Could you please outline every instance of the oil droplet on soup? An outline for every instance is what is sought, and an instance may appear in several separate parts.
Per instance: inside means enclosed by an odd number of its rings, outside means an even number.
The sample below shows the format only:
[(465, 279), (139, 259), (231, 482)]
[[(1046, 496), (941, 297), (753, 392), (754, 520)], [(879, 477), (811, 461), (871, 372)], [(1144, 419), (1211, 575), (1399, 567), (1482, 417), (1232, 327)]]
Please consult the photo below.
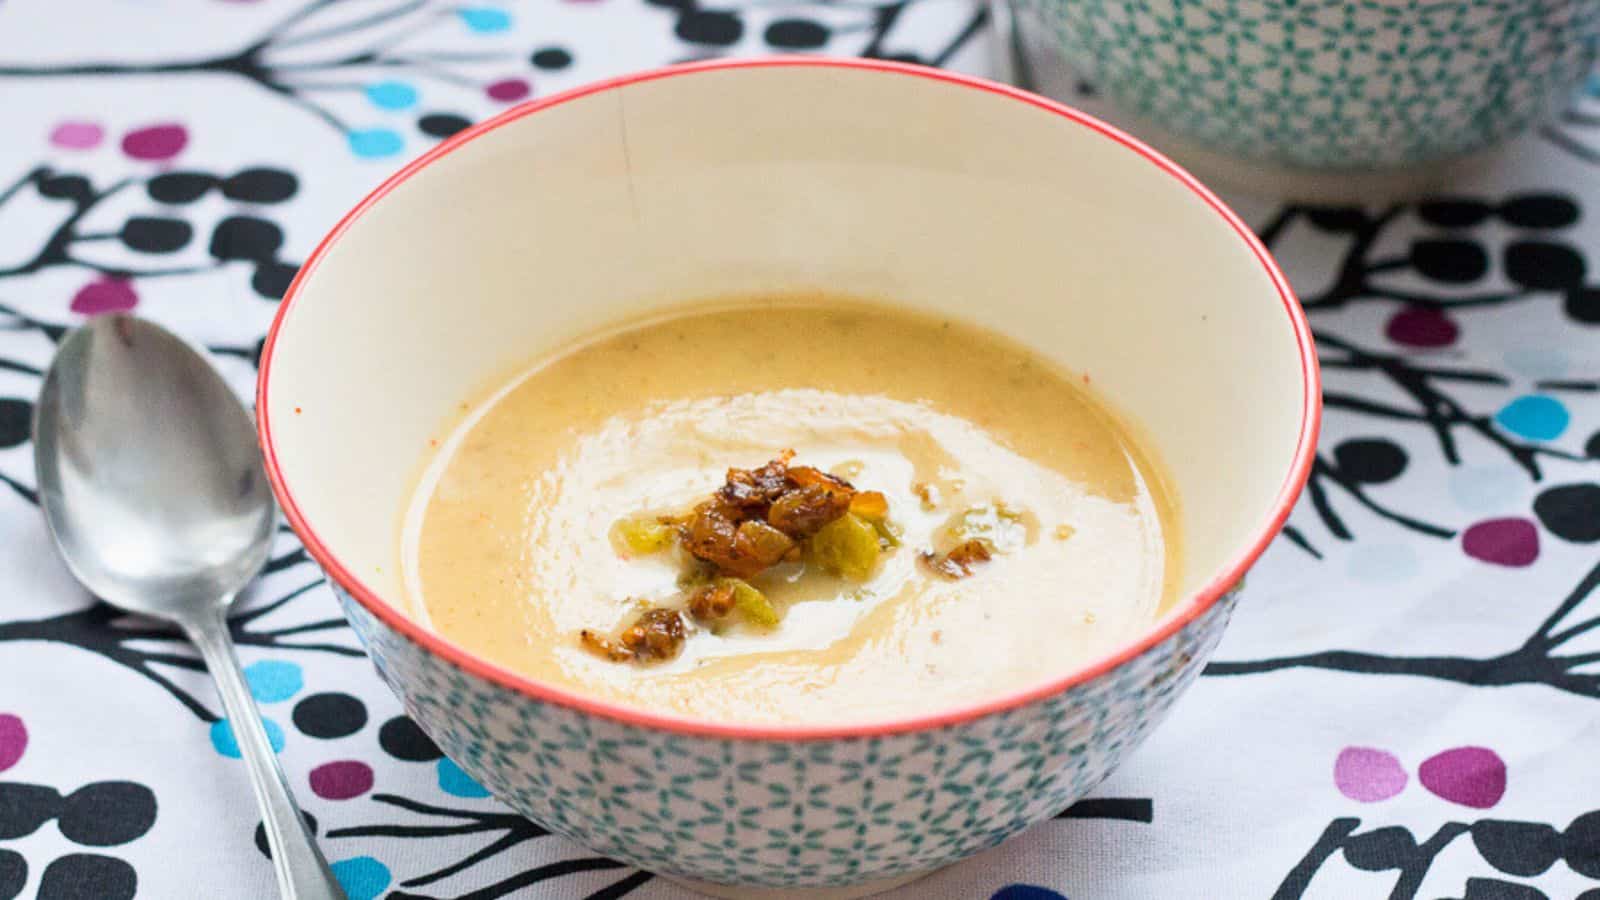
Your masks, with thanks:
[[(1174, 503), (1152, 458), (1082, 382), (1031, 351), (977, 328), (874, 306), (814, 301), (721, 307), (616, 330), (536, 363), (518, 379), (473, 406), (431, 457), (412, 502), (400, 548), (409, 593), (438, 631), (477, 654), (535, 679), (607, 701), (720, 722), (836, 724), (907, 717), (970, 704), (1062, 676), (1145, 631), (1175, 595), (1179, 546)], [(801, 463), (884, 495), (896, 535), (863, 581), (800, 562), (781, 562), (751, 579), (783, 614), (775, 626), (694, 627), (670, 660), (619, 663), (584, 648), (581, 632), (615, 633), (648, 610), (683, 598), (681, 554), (620, 552), (613, 528), (630, 516), (685, 513), (722, 485), (727, 469), (758, 467), (791, 447)], [(956, 540), (983, 540), (995, 553), (965, 577), (943, 577), (918, 557), (948, 552)]]

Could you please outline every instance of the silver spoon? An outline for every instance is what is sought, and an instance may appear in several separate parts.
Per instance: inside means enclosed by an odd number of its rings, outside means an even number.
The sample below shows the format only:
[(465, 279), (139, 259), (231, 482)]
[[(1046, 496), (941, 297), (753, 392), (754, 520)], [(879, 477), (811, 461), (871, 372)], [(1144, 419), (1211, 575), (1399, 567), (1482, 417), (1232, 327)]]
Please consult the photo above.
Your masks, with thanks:
[(266, 561), (275, 529), (275, 510), (250, 417), (231, 390), (198, 352), (162, 328), (129, 315), (108, 315), (93, 320), (63, 339), (43, 384), (34, 419), (35, 461), (41, 507), (60, 553), (78, 580), (103, 600), (127, 611), (172, 621), (195, 643), (218, 686), (222, 704), (250, 773), (283, 898), (291, 900), (341, 900), (345, 896), (309, 833), (271, 746), (237, 660), (226, 623), (226, 609)]

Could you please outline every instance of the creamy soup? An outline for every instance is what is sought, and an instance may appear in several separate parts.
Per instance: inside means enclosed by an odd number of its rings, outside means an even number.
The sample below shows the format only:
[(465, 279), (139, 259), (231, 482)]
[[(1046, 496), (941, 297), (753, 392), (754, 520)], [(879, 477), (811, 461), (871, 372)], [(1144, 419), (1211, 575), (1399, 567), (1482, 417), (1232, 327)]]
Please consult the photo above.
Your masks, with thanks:
[[(544, 359), (488, 397), (479, 399), (433, 449), (402, 529), (401, 562), (412, 601), (439, 632), (475, 653), (545, 683), (651, 710), (726, 722), (842, 723), (929, 713), (996, 696), (1063, 675), (1135, 636), (1174, 598), (1179, 543), (1172, 497), (1152, 459), (1088, 388), (1089, 375), (1073, 376), (1018, 345), (972, 327), (873, 306), (813, 301), (750, 303), (638, 323)], [(647, 609), (677, 610), (710, 588), (685, 576), (694, 559), (684, 518), (722, 486), (730, 468), (754, 469), (792, 449), (791, 463), (836, 476), (823, 487), (880, 493), (887, 506), (869, 567), (851, 573), (819, 562), (808, 538), (767, 569), (739, 573), (772, 614), (697, 620), (685, 609), (672, 653), (650, 658), (598, 653), (594, 640), (611, 647)], [(659, 552), (618, 538), (620, 526), (662, 522)], [(964, 541), (984, 559), (958, 556)]]

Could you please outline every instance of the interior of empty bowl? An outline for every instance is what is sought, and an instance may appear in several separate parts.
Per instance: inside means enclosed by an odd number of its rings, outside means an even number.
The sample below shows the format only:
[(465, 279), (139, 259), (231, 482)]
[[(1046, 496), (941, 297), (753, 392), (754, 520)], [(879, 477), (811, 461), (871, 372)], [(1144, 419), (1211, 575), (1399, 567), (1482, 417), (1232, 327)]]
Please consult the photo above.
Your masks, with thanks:
[(863, 63), (782, 62), (675, 69), (601, 85), (520, 108), (457, 138), (390, 179), (319, 248), (286, 298), (263, 361), (260, 415), (271, 473), (290, 518), (318, 559), (359, 600), (394, 622), (405, 614), (396, 556), (399, 524), (427, 447), (450, 426), (461, 405), (527, 363), (604, 326), (708, 298), (824, 290), (967, 320), (1006, 334), (1079, 374), (1135, 425), (1172, 476), (1183, 534), (1183, 597), (1167, 617), (1189, 616), (1237, 577), (1271, 537), (1303, 477), (1315, 431), (1315, 364), (1304, 325), (1281, 278), (1247, 232), (1206, 193), (1149, 151), (1094, 122), (1039, 99), (939, 73)]

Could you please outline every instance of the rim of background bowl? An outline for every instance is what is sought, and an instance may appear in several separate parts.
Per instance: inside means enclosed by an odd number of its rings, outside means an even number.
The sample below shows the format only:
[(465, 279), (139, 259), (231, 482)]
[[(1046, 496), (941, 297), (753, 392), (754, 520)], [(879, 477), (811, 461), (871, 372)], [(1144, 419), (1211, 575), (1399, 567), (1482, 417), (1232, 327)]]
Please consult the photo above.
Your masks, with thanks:
[[(654, 69), (595, 82), (517, 106), (455, 134), (389, 176), (350, 211), (322, 239), (290, 284), (266, 336), (259, 367), (256, 414), (267, 474), (287, 519), (308, 551), (334, 581), (387, 626), (458, 667), (516, 693), (622, 723), (680, 734), (730, 739), (793, 741), (875, 737), (953, 726), (1033, 703), (1105, 674), (1168, 639), (1212, 607), (1231, 590), (1279, 532), (1308, 477), (1321, 424), (1320, 372), (1309, 325), (1289, 282), (1258, 238), (1229, 207), (1184, 170), (1145, 143), (1098, 119), (1044, 97), (986, 79), (908, 64), (868, 59), (812, 57), (769, 57), (756, 59), (716, 60)], [(483, 659), (422, 626), (366, 586), (333, 556), (301, 513), (276, 459), (268, 394), (276, 338), (308, 278), (336, 242), (371, 206), (436, 160), (480, 136), (546, 109), (636, 83), (717, 71), (777, 67), (847, 69), (918, 78), (990, 93), (1045, 110), (1129, 148), (1194, 193), (1237, 234), (1259, 261), (1279, 295), (1294, 332), (1305, 386), (1298, 441), (1290, 470), (1266, 519), (1259, 525), (1255, 538), (1193, 595), (1148, 632), (1097, 660), (1034, 686), (935, 713), (878, 721), (838, 724), (796, 724), (725, 723), (654, 712), (602, 700), (540, 682)]]

